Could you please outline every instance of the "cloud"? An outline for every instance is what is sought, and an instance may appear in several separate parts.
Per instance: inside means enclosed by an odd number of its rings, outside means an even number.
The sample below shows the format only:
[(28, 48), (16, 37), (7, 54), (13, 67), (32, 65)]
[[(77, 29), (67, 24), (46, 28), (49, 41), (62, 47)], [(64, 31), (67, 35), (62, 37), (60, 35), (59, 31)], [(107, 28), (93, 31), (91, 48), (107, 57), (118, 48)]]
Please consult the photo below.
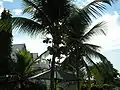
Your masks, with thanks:
[(21, 9), (15, 9), (12, 11), (16, 14), (14, 15), (21, 15), (22, 11)]
[(0, 1), (0, 12), (1, 14), (4, 9), (3, 4), (3, 3), (4, 2)]
[(13, 4), (14, 0), (4, 0), (2, 1), (12, 2)]
[(107, 30), (108, 28), (106, 35), (107, 36), (102, 35), (98, 35), (97, 37), (97, 35), (94, 37), (92, 39), (89, 43), (90, 43), (101, 46), (102, 47), (101, 52), (103, 55), (107, 57), (107, 58), (113, 65), (116, 69), (120, 70), (120, 64), (119, 66), (120, 61), (118, 60), (120, 57), (120, 22), (118, 22), (120, 18), (119, 13), (116, 12), (118, 11), (113, 11), (112, 14), (108, 13), (104, 15), (104, 16), (99, 19), (94, 21), (93, 25), (94, 25), (103, 20), (107, 22), (106, 25), (107, 23)]
[(94, 24), (100, 22), (98, 21), (102, 21), (103, 20), (107, 22), (107, 27), (108, 25), (107, 30), (108, 28), (107, 32), (107, 35), (106, 36), (100, 35), (94, 37), (91, 41), (91, 43), (93, 43), (101, 46), (103, 51), (107, 51), (116, 49), (120, 49), (120, 27), (118, 23), (117, 24), (118, 17), (119, 19), (119, 14), (115, 11), (112, 15), (110, 14), (103, 15), (105, 16), (97, 20)]
[(77, 7), (82, 8), (89, 4), (91, 2), (95, 0), (75, 0), (77, 1), (74, 0), (74, 4), (78, 5), (77, 6)]

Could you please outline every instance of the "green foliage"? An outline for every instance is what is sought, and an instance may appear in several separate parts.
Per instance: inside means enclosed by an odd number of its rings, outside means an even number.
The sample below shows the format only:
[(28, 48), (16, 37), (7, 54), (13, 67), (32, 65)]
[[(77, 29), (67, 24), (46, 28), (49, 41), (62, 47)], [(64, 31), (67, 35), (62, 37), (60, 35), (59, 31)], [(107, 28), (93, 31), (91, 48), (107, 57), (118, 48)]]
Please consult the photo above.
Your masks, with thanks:
[(21, 73), (30, 72), (31, 70), (31, 68), (28, 69), (28, 67), (32, 61), (33, 58), (32, 57), (31, 53), (25, 50), (21, 51), (19, 51), (16, 53), (17, 61), (15, 69), (16, 72)]
[[(17, 28), (22, 32), (27, 33), (31, 35), (37, 35), (42, 32), (43, 34), (43, 32), (52, 36), (52, 41), (51, 39), (52, 45), (52, 47), (49, 46), (48, 49), (50, 49), (49, 51), (53, 56), (52, 60), (51, 61), (51, 81), (52, 85), (51, 86), (52, 90), (54, 89), (54, 77), (55, 61), (56, 57), (61, 58), (61, 55), (65, 55), (67, 58), (64, 60), (68, 60), (69, 65), (75, 68), (75, 73), (83, 67), (85, 67), (86, 68), (89, 81), (90, 81), (90, 79), (91, 73), (87, 63), (85, 62), (89, 62), (89, 64), (96, 64), (90, 59), (93, 57), (101, 59), (102, 61), (106, 61), (106, 57), (105, 57), (101, 54), (98, 52), (99, 46), (97, 46), (84, 43), (88, 40), (94, 35), (99, 32), (105, 34), (102, 27), (104, 25), (103, 22), (100, 23), (93, 27), (90, 31), (86, 33), (86, 31), (89, 26), (92, 22), (92, 17), (97, 18), (97, 16), (101, 16), (103, 11), (106, 10), (105, 4), (103, 3), (106, 3), (110, 5), (115, 0), (96, 0), (92, 2), (83, 8), (81, 9), (77, 8), (72, 2), (72, 0), (23, 0), (25, 8), (24, 13), (26, 12), (31, 14), (32, 16), (32, 18), (30, 19), (18, 17), (14, 17), (11, 19), (7, 19), (9, 20), (7, 21), (12, 20), (12, 22), (13, 28)], [(26, 66), (26, 62), (21, 60), (21, 61), (18, 63), (23, 65), (21, 66)], [(2, 28), (4, 28), (1, 26), (4, 26), (2, 22), (0, 22), (1, 29)], [(27, 59), (25, 58), (21, 58), (23, 57), (19, 56), (19, 59)], [(79, 73), (77, 73), (78, 78), (79, 77)], [(24, 67), (22, 71), (24, 71), (25, 68)]]
[[(85, 26), (86, 25), (90, 24), (92, 20), (91, 19), (91, 14), (95, 16), (99, 15), (103, 15), (99, 13), (99, 10), (102, 11), (106, 9), (104, 4), (105, 3), (109, 4), (110, 6), (112, 1), (113, 2), (115, 0), (106, 0), (94, 1), (86, 6), (82, 9), (76, 8), (72, 1), (66, 0), (60, 0), (54, 1), (56, 0), (51, 1), (47, 0), (48, 1), (40, 1), (32, 0), (34, 1), (27, 0), (23, 0), (24, 5), (23, 3), (25, 9), (24, 13), (30, 13), (32, 17), (32, 20), (24, 18), (18, 17), (13, 17), (13, 27), (16, 27), (20, 29), (20, 31), (27, 33), (31, 35), (37, 35), (41, 32), (51, 33), (51, 35), (53, 31), (50, 31), (54, 29), (51, 27), (54, 27), (53, 23), (59, 24), (64, 25), (69, 22), (69, 21), (66, 21), (70, 18), (72, 20), (71, 22), (70, 20), (71, 24), (76, 26), (73, 26), (76, 28), (77, 24), (79, 26), (82, 26), (79, 30)], [(73, 17), (75, 20), (74, 16), (75, 16), (77, 21), (73, 20), (72, 19)], [(53, 4), (54, 2), (54, 5), (52, 6), (49, 4)], [(103, 2), (105, 2), (104, 3), (100, 3)], [(60, 25), (56, 26), (58, 27)], [(58, 23), (59, 21), (60, 23)]]
[[(23, 51), (17, 51), (15, 57), (16, 55), (16, 61), (13, 61), (12, 64), (12, 68), (11, 73), (8, 74), (8, 78), (9, 78), (7, 83), (8, 85), (9, 83), (8, 88), (12, 87), (11, 88), (10, 90), (17, 90), (21, 89), (24, 90), (22, 89), (26, 90), (31, 89), (40, 90), (38, 89), (44, 90), (46, 86), (45, 84), (42, 84), (42, 81), (40, 84), (40, 78), (39, 80), (33, 79), (35, 80), (32, 80), (29, 78), (35, 75), (43, 69), (39, 69), (33, 68), (33, 66), (39, 58), (43, 58), (41, 57), (45, 55), (42, 55), (47, 53), (44, 53), (38, 57), (38, 58), (34, 60), (31, 53), (30, 52), (26, 50), (21, 50)], [(5, 85), (7, 84), (2, 84)]]
[(106, 64), (101, 62), (97, 63), (97, 64), (100, 69), (102, 76), (104, 80), (103, 83), (108, 84), (113, 84), (114, 86), (116, 79), (117, 79), (119, 74), (117, 70), (114, 68), (113, 67), (113, 66), (109, 60)]
[[(107, 30), (105, 28), (105, 23), (103, 22), (99, 23), (89, 30), (89, 25), (87, 23), (85, 24), (84, 22), (87, 22), (83, 19), (83, 23), (82, 20), (79, 21), (79, 19), (78, 15), (75, 14), (74, 17), (73, 16), (71, 20), (70, 18), (70, 24), (69, 33), (68, 31), (66, 35), (69, 35), (64, 38), (66, 45), (68, 49), (67, 53), (67, 59), (66, 57), (64, 61), (63, 61), (61, 66), (65, 69), (64, 70), (68, 69), (67, 70), (72, 72), (78, 77), (81, 79), (80, 81), (78, 81), (78, 88), (80, 88), (79, 84), (80, 84), (81, 81), (82, 82), (82, 78), (84, 78), (84, 76), (82, 77), (80, 77), (81, 69), (85, 68), (84, 69), (84, 70), (86, 73), (86, 79), (83, 80), (89, 79), (88, 80), (88, 84), (87, 84), (90, 90), (91, 86), (91, 82), (92, 74), (93, 71), (90, 70), (89, 66), (94, 65), (97, 67), (94, 68), (98, 71), (96, 76), (95, 77), (100, 80), (98, 67), (97, 66), (94, 62), (92, 59), (95, 58), (102, 60), (104, 62), (108, 61), (107, 60), (107, 58), (100, 53), (99, 52), (100, 46), (94, 45), (87, 43), (87, 41), (89, 41), (93, 36), (98, 34), (101, 33), (99, 34), (104, 34), (105, 36), (105, 32), (103, 31)], [(83, 24), (80, 24), (81, 22)]]
[(98, 24), (91, 29), (86, 33), (86, 29), (83, 30), (79, 33), (74, 31), (74, 36), (71, 34), (68, 35), (70, 36), (65, 38), (68, 38), (66, 42), (65, 40), (67, 46), (69, 50), (70, 51), (66, 53), (69, 53), (67, 58), (64, 60), (63, 65), (65, 64), (68, 68), (68, 64), (67, 66), (66, 64), (70, 63), (69, 64), (75, 68), (77, 63), (79, 67), (83, 67), (87, 65), (84, 63), (88, 62), (86, 63), (90, 65), (95, 65), (94, 60), (93, 62), (92, 58), (97, 58), (105, 62), (107, 60), (106, 57), (99, 53), (100, 46), (95, 45), (87, 43), (85, 43), (89, 40), (91, 40), (89, 39), (95, 35), (93, 34), (103, 33), (104, 28), (105, 24), (104, 26), (102, 22), (100, 25), (100, 23)]
[[(98, 82), (102, 82), (104, 77), (102, 77), (101, 72), (99, 68), (100, 67), (95, 64), (94, 67), (93, 65), (91, 71), (93, 78), (94, 76), (95, 81)], [(96, 66), (98, 67), (96, 70)]]
[[(0, 51), (1, 49), (0, 54), (0, 75), (5, 75), (10, 72), (10, 67), (9, 63), (11, 62), (11, 50), (12, 44), (11, 46), (12, 42), (12, 26), (10, 25), (6, 26), (8, 27), (3, 28), (0, 29)], [(1, 15), (1, 17), (0, 21), (1, 21), (6, 24), (10, 22), (7, 21), (7, 19), (11, 18), (11, 15), (9, 11), (4, 10)], [(7, 30), (5, 29), (7, 28)]]
[(120, 82), (119, 79), (119, 75), (118, 71), (114, 68), (113, 67), (113, 66), (110, 61), (105, 62), (107, 63), (101, 62), (100, 62), (96, 64), (99, 69), (100, 70), (96, 69), (96, 66), (95, 65), (91, 66), (90, 67), (91, 72), (93, 77), (92, 82), (92, 88), (93, 90), (99, 88), (103, 89), (104, 88), (106, 90), (113, 90), (114, 87), (115, 89), (116, 85), (118, 88), (119, 84), (118, 83)]
[(32, 16), (33, 18), (39, 20), (37, 21), (42, 20), (44, 24), (48, 23), (47, 19), (49, 18), (49, 21), (54, 22), (64, 18), (69, 15), (70, 1), (68, 0), (48, 0), (44, 1), (32, 0), (34, 1), (27, 0), (23, 0), (23, 3), (25, 8), (24, 12), (28, 12), (28, 13), (34, 10), (34, 13), (33, 11)]

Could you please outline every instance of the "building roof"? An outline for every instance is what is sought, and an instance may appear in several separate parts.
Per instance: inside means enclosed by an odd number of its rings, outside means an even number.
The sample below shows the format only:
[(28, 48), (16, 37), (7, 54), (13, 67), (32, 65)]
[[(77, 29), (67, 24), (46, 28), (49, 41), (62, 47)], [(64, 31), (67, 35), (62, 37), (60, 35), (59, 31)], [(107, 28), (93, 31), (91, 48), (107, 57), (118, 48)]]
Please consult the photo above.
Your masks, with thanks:
[[(77, 81), (79, 79), (77, 77), (72, 74), (59, 70), (55, 70), (54, 73), (54, 78), (59, 80), (72, 81)], [(49, 69), (48, 71), (46, 71), (42, 73), (40, 73), (36, 75), (29, 78), (30, 79), (34, 79), (35, 78), (39, 79), (50, 80), (50, 76), (51, 72)]]
[(13, 44), (12, 49), (12, 51), (22, 50), (26, 50), (26, 45), (24, 44)]
[(33, 59), (36, 59), (38, 57), (38, 53), (32, 53), (31, 52)]

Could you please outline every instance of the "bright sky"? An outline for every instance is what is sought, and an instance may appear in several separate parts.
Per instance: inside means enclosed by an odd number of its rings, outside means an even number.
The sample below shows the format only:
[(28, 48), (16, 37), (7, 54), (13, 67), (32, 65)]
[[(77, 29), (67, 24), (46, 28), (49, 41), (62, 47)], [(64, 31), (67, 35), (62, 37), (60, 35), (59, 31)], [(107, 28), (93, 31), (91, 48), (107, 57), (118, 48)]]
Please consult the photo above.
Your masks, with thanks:
[[(119, 15), (120, 11), (120, 1), (118, 0), (119, 1), (112, 6), (113, 7), (108, 6), (108, 11), (105, 12), (108, 12), (104, 14), (102, 18), (100, 18), (93, 23), (93, 24), (97, 24), (98, 20), (99, 21), (105, 20), (107, 23), (108, 28), (107, 32), (107, 36), (99, 35), (100, 36), (95, 36), (91, 42), (94, 44), (100, 45), (102, 47), (101, 51), (108, 59), (109, 60), (110, 60), (116, 69), (120, 71), (120, 59), (119, 61), (120, 55), (120, 13)], [(40, 38), (40, 37), (35, 38), (35, 37), (33, 38), (32, 36), (32, 38), (28, 36), (25, 34), (15, 32), (14, 31), (13, 36), (14, 34), (13, 43), (17, 44), (24, 43), (26, 44), (28, 50), (32, 52), (38, 52), (40, 54), (46, 50), (46, 48), (45, 44), (43, 44), (41, 39)], [(5, 8), (10, 9), (14, 17), (15, 16), (22, 16), (22, 10), (21, 1), (23, 0), (0, 0), (0, 12), (2, 12), (3, 8)], [(83, 0), (83, 3), (85, 6), (84, 2), (88, 1), (87, 2), (87, 3), (93, 0)], [(78, 3), (78, 5), (80, 5), (79, 3), (80, 0), (76, 3)]]

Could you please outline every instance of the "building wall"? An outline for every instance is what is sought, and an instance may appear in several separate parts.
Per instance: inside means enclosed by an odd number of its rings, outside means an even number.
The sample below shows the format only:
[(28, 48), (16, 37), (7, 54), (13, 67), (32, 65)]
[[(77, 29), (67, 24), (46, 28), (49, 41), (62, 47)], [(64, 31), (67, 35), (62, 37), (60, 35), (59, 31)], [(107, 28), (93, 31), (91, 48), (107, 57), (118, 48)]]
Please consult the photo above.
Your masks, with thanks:
[(26, 48), (25, 44), (13, 44), (12, 47), (11, 57), (16, 63), (17, 61), (16, 52), (20, 50), (26, 50)]
[[(17, 59), (16, 56), (16, 52), (20, 50), (26, 50), (26, 45), (24, 44), (13, 44), (12, 49), (11, 57), (16, 63)], [(41, 60), (35, 64), (34, 63), (33, 68), (36, 68), (34, 69), (39, 68), (49, 68), (49, 62), (43, 59)], [(38, 57), (38, 53), (31, 53), (34, 60), (35, 59)]]

